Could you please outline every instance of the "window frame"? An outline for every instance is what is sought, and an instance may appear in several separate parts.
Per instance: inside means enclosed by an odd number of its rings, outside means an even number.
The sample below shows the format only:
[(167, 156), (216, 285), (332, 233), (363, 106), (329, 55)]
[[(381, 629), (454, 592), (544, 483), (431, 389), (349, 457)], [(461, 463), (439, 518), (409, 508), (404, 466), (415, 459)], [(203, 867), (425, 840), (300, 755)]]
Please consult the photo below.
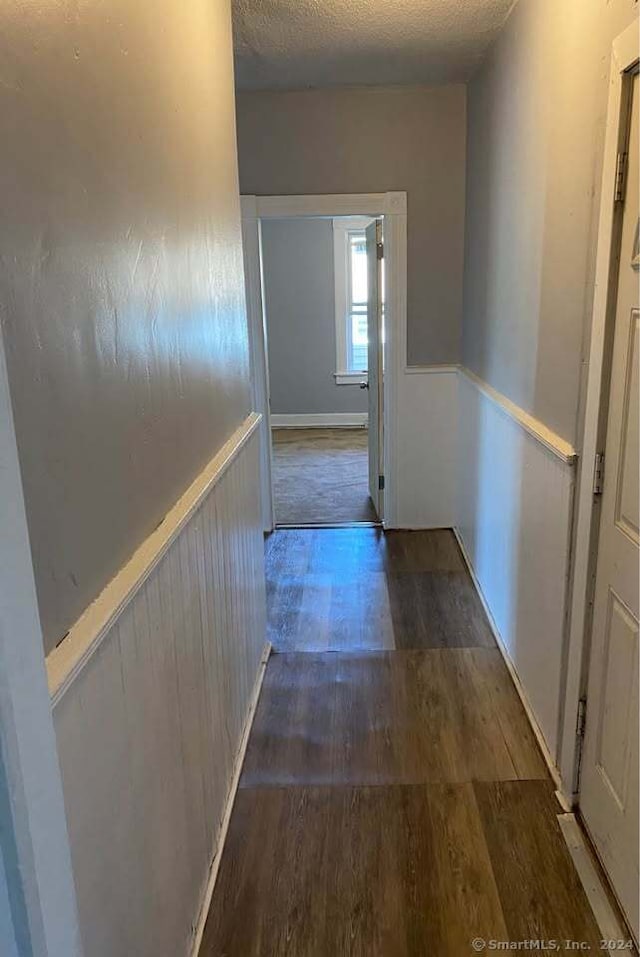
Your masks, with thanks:
[(350, 262), (349, 257), (350, 235), (354, 233), (362, 233), (374, 220), (370, 217), (342, 217), (333, 219), (334, 300), (336, 347), (336, 370), (334, 377), (337, 385), (350, 385), (368, 381), (368, 374), (367, 370), (349, 371), (348, 350), (347, 306), (350, 294)]

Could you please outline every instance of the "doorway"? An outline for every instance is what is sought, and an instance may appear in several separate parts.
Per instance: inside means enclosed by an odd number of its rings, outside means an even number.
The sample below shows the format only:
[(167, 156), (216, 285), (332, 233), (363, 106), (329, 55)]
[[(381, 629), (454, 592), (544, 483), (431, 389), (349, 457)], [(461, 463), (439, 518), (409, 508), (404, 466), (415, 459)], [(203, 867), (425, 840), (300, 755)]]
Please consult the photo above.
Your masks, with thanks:
[(638, 757), (638, 636), (639, 594), (638, 411), (640, 403), (639, 384), (639, 251), (638, 76), (637, 71), (629, 84), (626, 183), (617, 202), (623, 203), (616, 297), (612, 328), (612, 345), (607, 406), (604, 460), (608, 474), (601, 488), (600, 518), (593, 606), (592, 644), (587, 696), (590, 715), (586, 725), (580, 789), (580, 808), (585, 822), (620, 899), (636, 939), (638, 935)]
[[(376, 388), (380, 376), (373, 374), (374, 392), (370, 389), (369, 352), (375, 364), (379, 353), (378, 296), (375, 221), (367, 217), (301, 217), (267, 220), (261, 224), (261, 257), (265, 335), (269, 380), (275, 521), (278, 526), (376, 522), (382, 517), (377, 498), (377, 474), (375, 433), (380, 396)], [(374, 487), (369, 489), (369, 459), (376, 471)], [(374, 233), (367, 239), (367, 229), (373, 225)]]
[(574, 563), (560, 770), (565, 789), (574, 802), (634, 935), (638, 935), (638, 679), (639, 555), (638, 479), (639, 329), (638, 287), (640, 279), (638, 165), (638, 67), (640, 55), (636, 25), (632, 25), (614, 40), (612, 49), (595, 276), (595, 287), (586, 388), (584, 427), (576, 497)]
[[(392, 292), (400, 296), (406, 284), (406, 265), (399, 240), (406, 237), (405, 194), (367, 194), (355, 196), (289, 197), (243, 197), (243, 238), (255, 409), (263, 415), (262, 495), (265, 532), (276, 526), (386, 524), (393, 491), (386, 482), (391, 446), (389, 430), (393, 374), (390, 359), (394, 342), (393, 321), (400, 309), (394, 309)], [(392, 220), (389, 239), (391, 258), (385, 249), (388, 218)]]

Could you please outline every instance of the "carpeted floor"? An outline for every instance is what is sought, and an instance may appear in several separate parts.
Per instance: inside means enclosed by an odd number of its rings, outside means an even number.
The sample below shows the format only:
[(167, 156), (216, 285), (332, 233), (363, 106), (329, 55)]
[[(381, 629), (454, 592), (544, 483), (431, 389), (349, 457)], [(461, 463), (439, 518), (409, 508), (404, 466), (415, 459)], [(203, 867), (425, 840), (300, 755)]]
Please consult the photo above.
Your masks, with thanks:
[(276, 522), (280, 524), (304, 524), (376, 521), (376, 516), (368, 491), (368, 462), (367, 431), (363, 429), (273, 429), (273, 473)]

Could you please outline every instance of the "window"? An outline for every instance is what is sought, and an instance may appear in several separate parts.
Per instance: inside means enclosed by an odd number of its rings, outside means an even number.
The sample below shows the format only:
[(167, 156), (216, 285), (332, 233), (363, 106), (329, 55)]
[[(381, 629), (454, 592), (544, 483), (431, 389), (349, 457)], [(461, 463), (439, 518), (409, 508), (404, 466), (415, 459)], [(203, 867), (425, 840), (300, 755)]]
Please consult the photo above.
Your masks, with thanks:
[(334, 219), (334, 266), (335, 288), (336, 354), (336, 384), (351, 384), (366, 378), (368, 355), (367, 324), (367, 300), (368, 290), (366, 244), (365, 230), (372, 220), (360, 217)]

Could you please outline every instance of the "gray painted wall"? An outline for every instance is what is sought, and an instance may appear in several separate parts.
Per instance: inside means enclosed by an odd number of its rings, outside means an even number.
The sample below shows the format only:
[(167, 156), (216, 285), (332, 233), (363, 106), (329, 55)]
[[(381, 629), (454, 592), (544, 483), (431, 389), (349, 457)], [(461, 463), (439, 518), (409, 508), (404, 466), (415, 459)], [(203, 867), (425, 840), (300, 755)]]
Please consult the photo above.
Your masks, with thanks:
[(465, 87), (461, 85), (429, 88), (375, 88), (237, 94), (238, 142), (241, 192), (251, 195), (373, 192), (401, 190), (408, 193), (408, 359), (411, 364), (458, 362), (462, 303), (465, 172)]
[(367, 412), (367, 394), (357, 386), (336, 386), (333, 375), (336, 371), (336, 346), (334, 300), (333, 229), (331, 220), (301, 219), (265, 221), (262, 225), (262, 244), (265, 308), (268, 342), (271, 412), (276, 414)]
[(19, 957), (18, 947), (12, 914), (10, 906), (8, 885), (5, 870), (4, 862), (0, 854), (0, 952), (5, 957)]
[(248, 355), (241, 249), (229, 2), (118, 0), (74, 6), (48, 4), (45, 17), (39, 5), (7, 0), (0, 10), (0, 141), (0, 190), (3, 200), (0, 228), (0, 305), (40, 607), (47, 651), (54, 647), (88, 604), (160, 521), (173, 503), (250, 410)]
[(16, 938), (11, 911), (9, 905), (9, 900), (8, 889), (3, 861), (0, 858), (0, 952), (7, 957), (19, 957), (17, 947)]
[(578, 441), (577, 426), (581, 373), (591, 315), (596, 239), (611, 40), (631, 22), (638, 7), (630, 0), (520, 0), (482, 67), (468, 88), (467, 190), (464, 306), (462, 361), (479, 376), (570, 441)]
[(2, 753), (0, 749), (0, 953), (5, 957), (19, 957), (17, 924), (21, 933), (20, 946), (24, 953), (30, 946), (29, 942), (24, 901), (14, 840), (13, 824), (8, 793), (9, 787)]

